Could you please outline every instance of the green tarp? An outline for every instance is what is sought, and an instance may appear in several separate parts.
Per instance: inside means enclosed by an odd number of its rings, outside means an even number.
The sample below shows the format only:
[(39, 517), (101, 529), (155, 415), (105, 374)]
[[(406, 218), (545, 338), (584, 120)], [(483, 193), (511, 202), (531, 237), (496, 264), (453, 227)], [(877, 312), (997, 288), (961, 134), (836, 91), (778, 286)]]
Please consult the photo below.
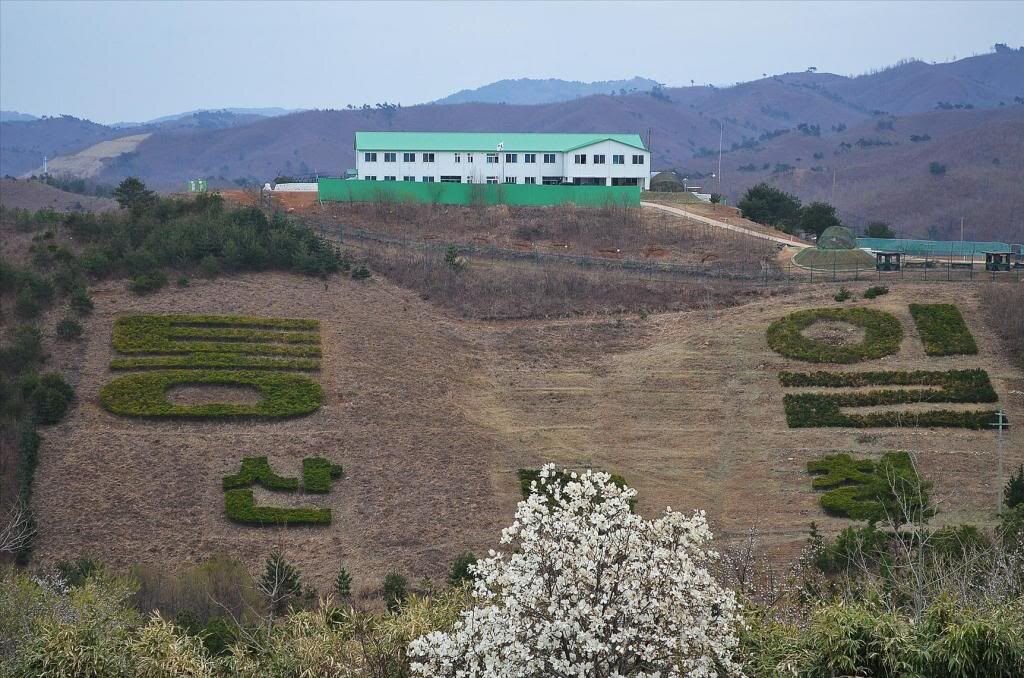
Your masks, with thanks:
[(321, 178), (318, 182), (319, 200), (324, 201), (357, 202), (402, 201), (468, 206), (476, 204), (490, 205), (501, 204), (516, 206), (551, 206), (570, 203), (580, 206), (599, 207), (609, 204), (640, 206), (640, 186), (597, 186), (551, 185), (435, 183), (350, 180)]

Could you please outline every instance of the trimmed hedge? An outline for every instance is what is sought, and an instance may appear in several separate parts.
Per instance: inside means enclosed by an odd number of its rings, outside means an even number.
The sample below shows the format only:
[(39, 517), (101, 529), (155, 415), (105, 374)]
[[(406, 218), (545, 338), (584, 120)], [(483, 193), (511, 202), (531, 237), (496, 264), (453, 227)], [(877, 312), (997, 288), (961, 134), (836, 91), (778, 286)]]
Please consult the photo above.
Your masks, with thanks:
[[(192, 418), (255, 417), (277, 418), (309, 414), (321, 406), (322, 390), (319, 384), (303, 375), (234, 370), (167, 370), (132, 374), (120, 377), (104, 386), (100, 393), (101, 402), (106, 409), (116, 414), (145, 417), (188, 417)], [(180, 385), (202, 385), (206, 384), (253, 386), (263, 395), (263, 400), (253, 405), (247, 404), (219, 403), (199, 405), (174, 405), (167, 400), (166, 393), (169, 388)]]
[(785, 394), (784, 405), (788, 425), (793, 428), (812, 427), (942, 427), (986, 429), (995, 421), (995, 411), (964, 411), (938, 410), (918, 413), (897, 411), (865, 414), (844, 414), (839, 408), (887, 405), (905, 403), (990, 403), (999, 400), (984, 369), (941, 371), (832, 373), (828, 372), (803, 373), (781, 372), (780, 377), (783, 386), (822, 387), (836, 388), (881, 385), (913, 385), (936, 386), (941, 388), (875, 390), (866, 392)]
[(910, 311), (922, 341), (926, 354), (932, 356), (939, 356), (969, 354), (976, 354), (978, 350), (977, 345), (958, 308), (952, 304), (910, 304)]
[(261, 506), (256, 505), (252, 490), (248, 489), (233, 489), (225, 491), (225, 510), (229, 519), (238, 523), (253, 525), (329, 525), (331, 521), (331, 509), (303, 508), (288, 508)]
[(303, 459), (303, 490), (312, 493), (326, 493), (330, 491), (332, 481), (344, 477), (342, 465), (336, 465), (321, 457), (312, 457)]
[[(852, 363), (898, 353), (903, 335), (902, 327), (898, 319), (891, 314), (873, 309), (859, 308), (822, 308), (797, 311), (771, 324), (767, 331), (768, 344), (775, 351), (785, 356), (802, 361), (829, 363)], [(805, 336), (802, 331), (819, 321), (832, 321), (849, 323), (865, 329), (865, 339), (857, 344), (846, 346), (832, 346)]]
[[(904, 510), (917, 516), (930, 515), (928, 492), (930, 485), (923, 482), (915, 470), (907, 452), (888, 452), (878, 462), (868, 459), (856, 460), (846, 453), (829, 455), (807, 463), (807, 471), (816, 476), (811, 483), (815, 490), (829, 490), (819, 498), (819, 503), (828, 514), (858, 520), (877, 521), (888, 516), (905, 521), (913, 516), (902, 515)], [(901, 508), (896, 491), (906, 505)]]
[(223, 477), (223, 488), (227, 490), (243, 488), (259, 483), (268, 490), (287, 491), (294, 491), (298, 489), (298, 482), (297, 478), (282, 477), (273, 472), (266, 457), (247, 457), (242, 460), (242, 466), (239, 473)]
[[(177, 354), (206, 352), (301, 356), (320, 356), (318, 321), (303, 319), (279, 319), (233, 316), (141, 315), (118, 318), (113, 328), (113, 347), (121, 353), (146, 353)], [(289, 330), (293, 331), (270, 332), (266, 330)], [(283, 345), (269, 342), (284, 342)]]
[(259, 356), (231, 353), (197, 353), (161, 356), (139, 356), (114, 358), (111, 362), (111, 370), (221, 368), (269, 369), (311, 371), (320, 370), (320, 361), (315, 358), (299, 358), (268, 356)]

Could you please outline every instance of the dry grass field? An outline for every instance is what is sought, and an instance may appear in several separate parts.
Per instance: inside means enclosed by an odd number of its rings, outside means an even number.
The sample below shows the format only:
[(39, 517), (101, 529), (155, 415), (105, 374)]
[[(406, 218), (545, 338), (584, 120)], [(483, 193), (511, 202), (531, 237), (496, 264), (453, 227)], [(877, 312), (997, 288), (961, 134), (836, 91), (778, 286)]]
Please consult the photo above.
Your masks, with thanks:
[[(396, 569), (414, 577), (442, 577), (454, 555), (467, 549), (480, 553), (495, 544), (519, 497), (515, 470), (551, 461), (573, 467), (591, 466), (620, 473), (640, 491), (638, 509), (647, 516), (671, 507), (704, 510), (725, 541), (756, 525), (778, 555), (794, 556), (812, 519), (832, 532), (848, 523), (821, 513), (804, 464), (813, 457), (840, 449), (871, 456), (893, 449), (913, 450), (940, 506), (936, 522), (989, 521), (1003, 482), (996, 478), (996, 434), (952, 429), (787, 429), (777, 372), (817, 368), (781, 357), (767, 348), (765, 328), (791, 310), (834, 305), (835, 285), (805, 286), (790, 296), (763, 297), (726, 309), (705, 308), (647, 316), (491, 321), (463, 319), (378, 276), (362, 283), (339, 277), (323, 281), (284, 274), (227, 276), (136, 298), (118, 281), (97, 285), (83, 343), (72, 357), (78, 399), (66, 420), (43, 431), (45, 440), (33, 498), (41, 528), (34, 559), (39, 564), (86, 554), (118, 567), (143, 562), (170, 566), (220, 553), (238, 557), (255, 569), (273, 546), (281, 547), (313, 584), (325, 590), (342, 562), (353, 572), (357, 590), (377, 586), (385, 572)], [(280, 422), (241, 423), (150, 421), (117, 417), (100, 408), (98, 392), (111, 378), (111, 328), (116, 317), (136, 313), (223, 313), (321, 320), (323, 408), (311, 416)], [(986, 368), (1014, 427), (1005, 435), (1005, 470), (1024, 462), (1024, 373), (1003, 356), (994, 334), (984, 325), (978, 300), (982, 284), (903, 285), (875, 301), (847, 302), (891, 311), (901, 319), (906, 333), (899, 354), (852, 369)], [(321, 455), (345, 466), (345, 478), (309, 503), (334, 509), (330, 527), (258, 528), (233, 525), (224, 516), (221, 477), (237, 470), (242, 456), (267, 455), (278, 473), (296, 476), (304, 456)], [(980, 347), (978, 356), (926, 357), (907, 310), (908, 302), (957, 302)]]

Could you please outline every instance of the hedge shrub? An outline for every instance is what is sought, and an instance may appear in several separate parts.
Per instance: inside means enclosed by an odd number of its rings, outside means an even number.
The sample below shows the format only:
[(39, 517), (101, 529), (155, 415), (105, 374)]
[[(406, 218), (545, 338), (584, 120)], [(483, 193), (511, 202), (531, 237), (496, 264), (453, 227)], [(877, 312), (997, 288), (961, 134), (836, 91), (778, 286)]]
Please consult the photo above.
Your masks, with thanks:
[(910, 304), (910, 311), (922, 341), (927, 355), (934, 356), (976, 354), (979, 349), (958, 308), (952, 304)]
[(321, 457), (312, 457), (303, 459), (303, 490), (312, 493), (326, 493), (330, 491), (333, 480), (343, 477), (343, 469), (341, 465), (336, 465)]
[[(119, 318), (113, 326), (113, 348), (122, 353), (153, 353), (170, 354), (193, 353), (233, 353), (316, 357), (320, 355), (318, 321), (302, 319), (281, 319), (232, 316), (138, 315)], [(296, 330), (291, 332), (271, 332), (266, 330)]]
[[(775, 351), (785, 356), (803, 361), (829, 363), (851, 363), (878, 358), (898, 352), (903, 335), (902, 327), (898, 319), (891, 314), (873, 309), (859, 308), (823, 308), (797, 311), (771, 324), (767, 331), (768, 344)], [(861, 343), (845, 346), (833, 346), (807, 337), (802, 333), (815, 322), (830, 321), (849, 323), (865, 329), (865, 338)]]
[[(116, 379), (103, 387), (100, 393), (101, 402), (105, 408), (116, 414), (145, 417), (179, 417), (202, 418), (241, 417), (279, 418), (308, 414), (318, 409), (322, 400), (322, 390), (319, 384), (303, 375), (237, 370), (167, 370), (130, 374)], [(202, 385), (207, 384), (251, 386), (260, 391), (264, 399), (255, 404), (219, 403), (196, 405), (176, 405), (168, 402), (166, 393), (169, 388), (180, 385)]]
[(887, 286), (872, 286), (865, 291), (863, 295), (865, 299), (873, 299), (878, 297), (889, 293), (889, 290)]
[(249, 457), (242, 460), (241, 470), (236, 474), (223, 477), (223, 489), (228, 490), (249, 487), (255, 483), (259, 483), (268, 490), (287, 491), (294, 491), (298, 489), (298, 482), (297, 478), (282, 477), (273, 472), (266, 457)]
[(868, 459), (856, 460), (846, 453), (829, 455), (807, 463), (807, 471), (815, 476), (811, 485), (818, 490), (828, 490), (819, 499), (822, 508), (831, 515), (859, 520), (877, 521), (887, 517), (904, 522), (911, 518), (930, 515), (928, 493), (929, 485), (921, 480), (906, 452), (888, 452), (878, 462)]
[(238, 523), (256, 525), (328, 525), (331, 521), (331, 509), (305, 508), (287, 508), (263, 506), (256, 506), (252, 490), (248, 489), (233, 489), (225, 491), (225, 510), (229, 519)]
[(78, 340), (82, 335), (83, 329), (80, 323), (73, 319), (69, 318), (64, 318), (56, 325), (56, 333), (59, 338), (65, 340)]

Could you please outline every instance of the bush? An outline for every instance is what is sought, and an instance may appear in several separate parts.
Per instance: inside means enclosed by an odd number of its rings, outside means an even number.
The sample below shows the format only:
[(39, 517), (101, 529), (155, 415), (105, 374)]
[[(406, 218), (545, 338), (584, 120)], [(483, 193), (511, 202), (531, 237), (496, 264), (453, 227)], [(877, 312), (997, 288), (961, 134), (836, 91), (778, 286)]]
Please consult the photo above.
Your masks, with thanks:
[(888, 517), (899, 524), (917, 522), (930, 514), (927, 483), (922, 482), (906, 452), (889, 452), (878, 462), (869, 459), (855, 460), (847, 453), (829, 455), (807, 463), (807, 471), (815, 476), (811, 485), (818, 490), (828, 490), (818, 499), (822, 507), (830, 515), (874, 522)]
[(82, 336), (83, 330), (82, 325), (73, 319), (68, 318), (64, 318), (57, 324), (56, 331), (58, 338), (66, 340), (74, 340), (78, 339)]
[(333, 588), (335, 594), (340, 601), (347, 601), (351, 596), (352, 576), (346, 568), (341, 567), (335, 579)]
[(476, 556), (471, 552), (467, 551), (456, 557), (450, 568), (448, 576), (448, 585), (457, 586), (465, 582), (472, 582), (474, 577), (469, 568), (477, 562)]
[(199, 263), (199, 269), (202, 275), (208, 278), (214, 278), (222, 272), (222, 266), (220, 260), (212, 255), (206, 255)]
[(129, 289), (133, 292), (140, 295), (151, 293), (156, 291), (167, 285), (168, 281), (166, 274), (163, 271), (157, 270), (146, 274), (138, 275), (131, 280), (129, 284)]
[(934, 356), (969, 354), (976, 354), (979, 349), (958, 308), (952, 304), (910, 304), (910, 311), (924, 346), (927, 355)]
[(947, 169), (946, 165), (933, 160), (929, 165), (929, 170), (932, 175), (937, 176), (941, 176), (945, 174)]
[[(302, 375), (270, 373), (236, 370), (167, 370), (126, 375), (118, 378), (104, 386), (100, 393), (101, 404), (109, 411), (116, 414), (143, 417), (220, 418), (229, 417), (280, 418), (308, 414), (318, 409), (322, 400), (322, 390), (319, 384)], [(258, 404), (217, 403), (200, 405), (174, 405), (167, 400), (167, 390), (176, 385), (196, 385), (211, 384), (235, 386), (253, 386), (264, 396)]]
[(252, 490), (247, 489), (233, 489), (225, 492), (225, 510), (229, 519), (237, 523), (261, 526), (268, 525), (328, 525), (331, 521), (331, 510), (314, 508), (288, 508), (256, 506)]
[(115, 370), (219, 368), (273, 369), (286, 370), (315, 371), (320, 368), (320, 360), (313, 358), (294, 358), (270, 356), (258, 356), (228, 353), (198, 353), (181, 355), (121, 357), (112, 359), (110, 367)]
[(383, 596), (388, 610), (393, 613), (398, 612), (408, 597), (408, 583), (405, 577), (395, 572), (390, 572), (385, 577), (383, 583)]
[(186, 275), (182, 275), (177, 278), (177, 286), (182, 288), (190, 286), (190, 279)]
[(42, 376), (39, 380), (39, 385), (31, 392), (30, 401), (36, 422), (40, 424), (54, 424), (61, 420), (74, 396), (74, 390), (63, 378), (60, 374), (51, 373)]
[(845, 287), (841, 287), (838, 293), (837, 292), (834, 296), (835, 301), (839, 302), (843, 302), (852, 298), (853, 294)]
[(333, 480), (343, 478), (343, 469), (341, 465), (334, 464), (323, 458), (317, 457), (303, 459), (303, 490), (312, 493), (326, 493), (330, 491)]
[(92, 312), (94, 308), (94, 304), (88, 290), (84, 287), (77, 287), (72, 290), (69, 301), (71, 309), (80, 315), (86, 315)]
[(874, 286), (867, 289), (864, 293), (864, 298), (869, 299), (874, 299), (880, 296), (885, 295), (889, 293), (888, 287), (884, 286)]
[(193, 353), (250, 354), (293, 356), (320, 356), (319, 322), (315, 320), (247, 317), (241, 316), (137, 315), (118, 318), (115, 322), (113, 332), (113, 347), (120, 353), (143, 353), (186, 354)]
[(760, 223), (780, 227), (784, 230), (791, 231), (795, 228), (800, 218), (801, 203), (798, 198), (765, 183), (761, 183), (754, 186), (747, 191), (737, 204), (744, 217)]
[[(902, 327), (898, 319), (891, 314), (871, 309), (860, 308), (838, 309), (831, 308), (797, 311), (773, 323), (767, 330), (768, 345), (775, 351), (787, 357), (810, 362), (849, 363), (878, 358), (896, 353), (899, 349), (903, 334)], [(819, 321), (845, 322), (864, 328), (866, 338), (860, 343), (848, 346), (833, 346), (803, 336), (802, 331)]]
[(43, 356), (40, 330), (28, 325), (20, 325), (11, 331), (9, 341), (6, 346), (0, 347), (0, 370), (10, 373), (16, 373), (41, 361)]
[(1015, 475), (1011, 475), (1004, 489), (1004, 502), (1007, 508), (1012, 509), (1024, 504), (1024, 465), (1021, 465)]
[(279, 476), (273, 472), (266, 457), (247, 457), (242, 460), (241, 470), (236, 474), (225, 476), (222, 483), (225, 490), (249, 487), (254, 484), (258, 483), (268, 490), (289, 491), (294, 491), (298, 489), (298, 479)]
[(355, 280), (364, 280), (370, 278), (371, 274), (368, 268), (364, 265), (359, 265), (353, 269), (351, 274), (351, 278)]
[(779, 376), (783, 386), (850, 388), (878, 385), (937, 386), (942, 388), (882, 390), (826, 394), (818, 393), (786, 394), (783, 399), (787, 422), (790, 427), (956, 427), (985, 430), (995, 421), (995, 411), (961, 411), (939, 410), (916, 413), (899, 411), (862, 414), (843, 414), (840, 407), (860, 407), (922, 402), (987, 403), (999, 400), (985, 370), (953, 370), (945, 372), (922, 371), (910, 372), (868, 372), (846, 373), (817, 372), (809, 374), (782, 372)]

